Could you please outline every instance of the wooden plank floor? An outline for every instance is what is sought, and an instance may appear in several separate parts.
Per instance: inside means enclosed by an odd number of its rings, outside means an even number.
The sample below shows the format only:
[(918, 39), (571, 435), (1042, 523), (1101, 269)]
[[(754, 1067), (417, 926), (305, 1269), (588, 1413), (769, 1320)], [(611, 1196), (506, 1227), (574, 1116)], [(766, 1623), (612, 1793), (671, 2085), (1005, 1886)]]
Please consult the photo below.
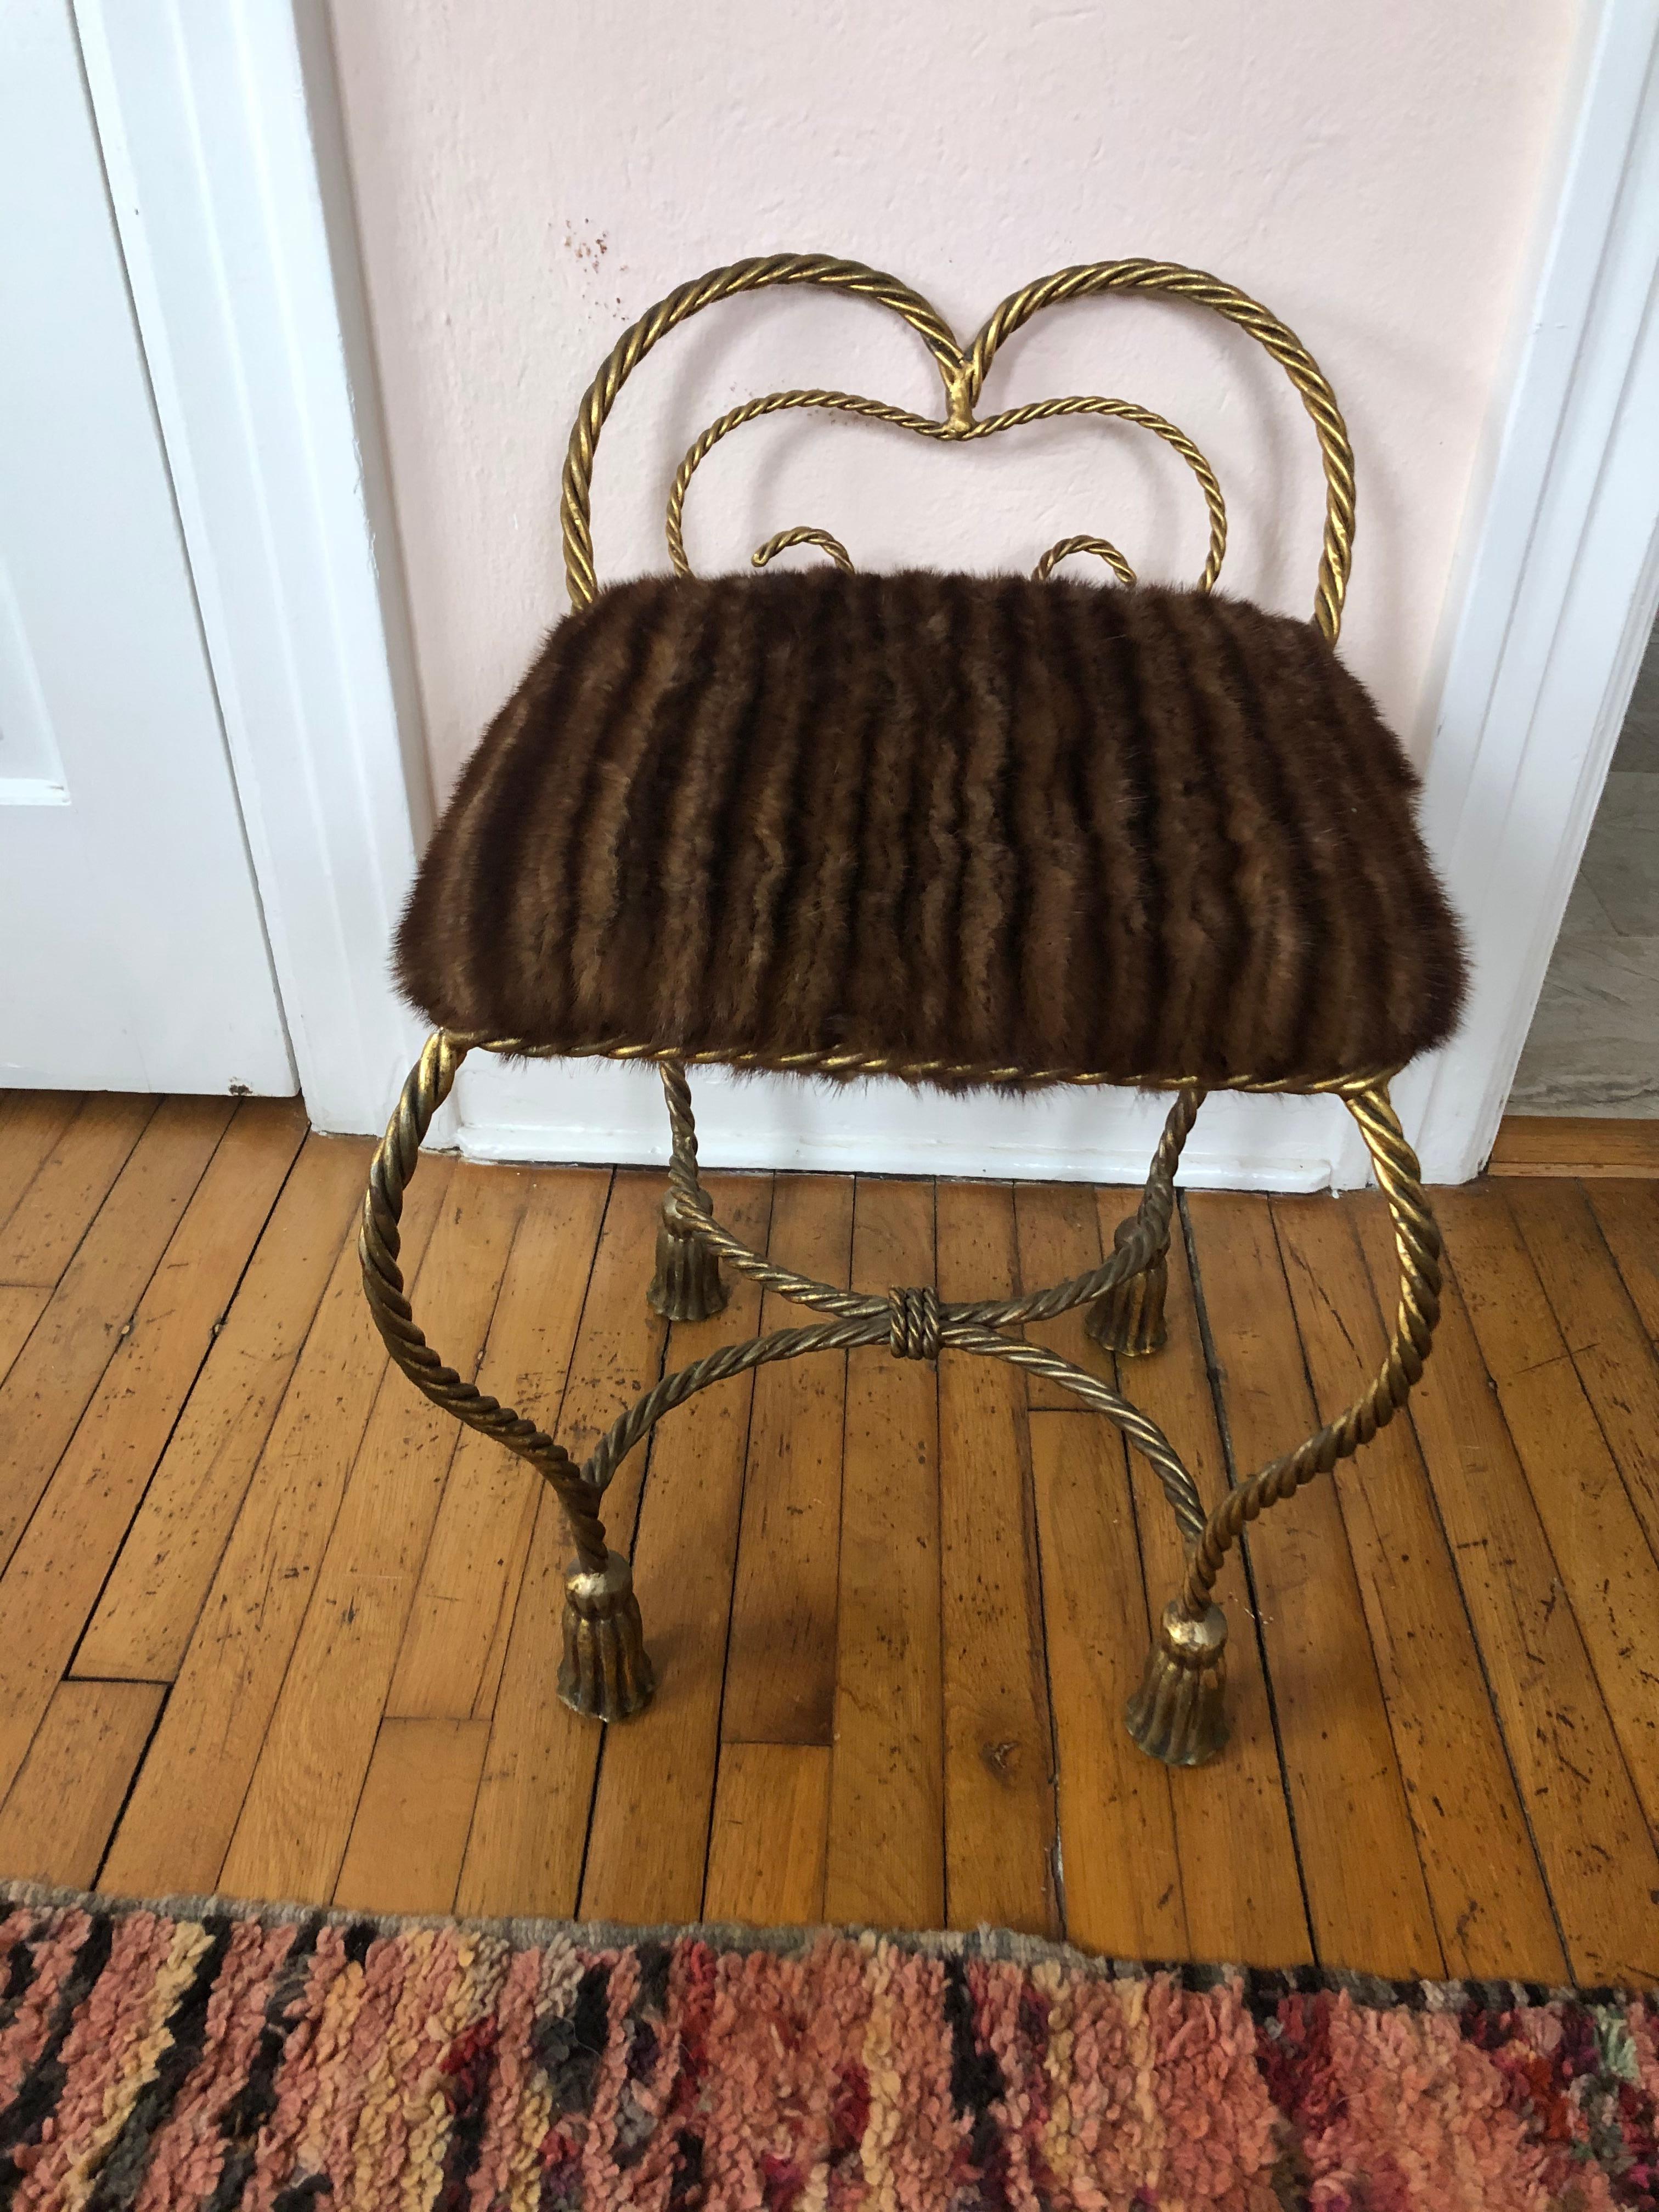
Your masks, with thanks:
[[(1262, 1521), (1226, 1574), (1233, 1742), (1212, 1767), (1175, 1775), (1134, 1753), (1119, 1720), (1181, 1552), (1158, 1488), (1108, 1425), (1006, 1367), (950, 1357), (935, 1370), (872, 1352), (763, 1369), (699, 1396), (626, 1464), (611, 1495), (612, 1541), (630, 1552), (662, 1691), (648, 1714), (608, 1734), (568, 1714), (554, 1697), (563, 1534), (523, 1466), (435, 1412), (386, 1364), (357, 1290), (354, 1222), (368, 1146), (311, 1136), (291, 1103), (11, 1096), (0, 1102), (0, 1872), (131, 1894), (212, 1890), (392, 1910), (920, 1925), (1001, 1922), (1118, 1954), (1353, 1965), (1387, 1973), (1659, 1980), (1659, 1372), (1654, 1182), (1524, 1176), (1441, 1194), (1452, 1273), (1441, 1341), (1411, 1409), (1364, 1456)], [(667, 1328), (644, 1304), (660, 1176), (476, 1166), (431, 1158), (411, 1186), (404, 1248), (418, 1315), (446, 1358), (584, 1450), (658, 1375), (786, 1315), (744, 1285), (716, 1322)], [(1183, 1201), (1167, 1350), (1127, 1377), (1212, 1497), (1351, 1398), (1380, 1358), (1392, 1295), (1390, 1238), (1378, 1200), (1199, 1195)], [(951, 1297), (1054, 1280), (1097, 1262), (1129, 1197), (1077, 1188), (754, 1176), (710, 1178), (722, 1218), (783, 1262), (861, 1288), (933, 1279)], [(1038, 1333), (1104, 1372), (1073, 1315)]]

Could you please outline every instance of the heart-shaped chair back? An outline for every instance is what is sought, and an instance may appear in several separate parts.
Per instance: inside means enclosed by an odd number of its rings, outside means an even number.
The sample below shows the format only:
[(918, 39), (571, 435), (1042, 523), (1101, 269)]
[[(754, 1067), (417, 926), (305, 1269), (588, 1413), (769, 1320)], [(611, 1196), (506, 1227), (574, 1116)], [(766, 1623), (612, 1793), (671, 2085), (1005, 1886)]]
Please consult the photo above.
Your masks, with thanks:
[[(574, 610), (589, 605), (597, 592), (591, 525), (592, 476), (598, 439), (624, 381), (661, 337), (717, 301), (782, 284), (815, 284), (869, 299), (901, 316), (923, 338), (942, 379), (946, 410), (938, 420), (855, 394), (817, 388), (773, 392), (723, 414), (690, 447), (676, 474), (668, 505), (667, 538), (676, 572), (690, 574), (682, 536), (684, 501), (694, 472), (717, 443), (748, 421), (799, 408), (826, 409), (884, 422), (941, 442), (972, 442), (1030, 422), (1078, 415), (1097, 415), (1128, 422), (1160, 437), (1185, 459), (1203, 492), (1210, 518), (1209, 551), (1198, 588), (1211, 589), (1219, 572), (1227, 539), (1224, 501), (1208, 460), (1176, 425), (1129, 401), (1077, 395), (1035, 402), (984, 417), (975, 411), (992, 363), (1006, 338), (1048, 306), (1115, 291), (1147, 291), (1206, 306), (1246, 331), (1280, 363), (1300, 394), (1320, 441), (1327, 490), (1326, 517), (1313, 619), (1330, 642), (1338, 636), (1350, 562), (1354, 516), (1353, 462), (1346, 430), (1330, 385), (1300, 340), (1266, 307), (1212, 275), (1176, 264), (1133, 258), (1074, 265), (1020, 289), (999, 305), (965, 350), (935, 307), (898, 279), (854, 261), (817, 254), (754, 258), (710, 271), (666, 296), (623, 334), (586, 394), (566, 453), (561, 510), (568, 588)], [(1133, 568), (1108, 540), (1085, 534), (1063, 538), (1037, 563), (1038, 578), (1073, 553), (1087, 550), (1104, 559), (1125, 584), (1135, 581)], [(823, 530), (798, 526), (775, 533), (751, 556), (757, 568), (789, 546), (812, 543), (849, 569), (847, 549)]]

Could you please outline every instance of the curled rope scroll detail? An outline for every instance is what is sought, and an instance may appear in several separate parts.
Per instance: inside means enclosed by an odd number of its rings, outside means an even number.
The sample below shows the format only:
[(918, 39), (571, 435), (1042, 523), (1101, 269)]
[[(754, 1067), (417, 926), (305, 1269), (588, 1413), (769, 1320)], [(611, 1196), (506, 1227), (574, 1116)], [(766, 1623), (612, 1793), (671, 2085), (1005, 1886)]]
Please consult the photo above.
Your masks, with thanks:
[[(1180, 455), (1191, 469), (1204, 496), (1209, 521), (1208, 549), (1198, 589), (1209, 592), (1218, 577), (1227, 544), (1227, 520), (1224, 496), (1212, 466), (1203, 453), (1176, 425), (1133, 402), (1089, 396), (1073, 396), (1036, 402), (963, 426), (931, 419), (870, 398), (834, 391), (807, 389), (770, 393), (730, 410), (703, 432), (684, 455), (670, 490), (665, 532), (675, 573), (686, 577), (693, 573), (684, 546), (684, 511), (688, 489), (697, 469), (718, 444), (743, 425), (783, 411), (815, 408), (883, 422), (938, 441), (956, 444), (981, 441), (1036, 422), (1090, 415), (1121, 420), (1152, 432)], [(853, 565), (837, 540), (818, 528), (801, 526), (779, 532), (760, 550), (768, 559), (785, 544), (812, 544), (825, 547), (849, 570)], [(1115, 548), (1109, 562), (1124, 583), (1134, 582), (1134, 572)], [(1073, 550), (1097, 550), (1108, 541), (1086, 535), (1062, 541)], [(758, 553), (754, 565), (766, 565)]]

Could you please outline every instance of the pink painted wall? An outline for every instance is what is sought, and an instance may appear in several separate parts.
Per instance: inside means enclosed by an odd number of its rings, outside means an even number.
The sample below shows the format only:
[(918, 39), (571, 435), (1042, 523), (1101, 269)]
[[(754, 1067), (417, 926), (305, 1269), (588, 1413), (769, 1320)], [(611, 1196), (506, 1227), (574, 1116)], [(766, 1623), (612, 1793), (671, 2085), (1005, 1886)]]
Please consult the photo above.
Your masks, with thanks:
[[(824, 249), (887, 266), (931, 297), (965, 338), (1006, 291), (1067, 262), (1140, 253), (1206, 266), (1265, 301), (1304, 337), (1337, 387), (1358, 454), (1359, 537), (1344, 650), (1420, 750), (1429, 669), (1455, 541), (1532, 234), (1577, 21), (1573, 0), (1364, 0), (1346, 8), (1298, 0), (1187, 0), (1132, 7), (1103, 0), (838, 0), (838, 4), (651, 0), (333, 0), (333, 25), (435, 775), (440, 794), (564, 602), (557, 520), (559, 464), (579, 395), (623, 325), (680, 280), (746, 253)], [(714, 455), (690, 494), (687, 544), (699, 569), (733, 568), (774, 529), (811, 521), (842, 536), (861, 567), (916, 562), (1025, 568), (1062, 533), (1099, 531), (1150, 577), (1196, 576), (1205, 544), (1203, 507), (1182, 464), (1139, 431), (1094, 423), (1048, 426), (963, 453), (861, 424), (798, 416), (749, 427)], [(1311, 606), (1322, 495), (1313, 434), (1281, 373), (1241, 334), (1194, 309), (1114, 300), (1060, 309), (1010, 343), (987, 390), (988, 408), (1071, 390), (1130, 397), (1174, 418), (1211, 454), (1229, 500), (1233, 530), (1224, 585), (1296, 611)], [(654, 353), (619, 403), (599, 449), (594, 510), (601, 579), (665, 565), (661, 504), (680, 453), (727, 405), (775, 386), (826, 383), (938, 413), (940, 390), (920, 341), (860, 302), (778, 294), (712, 310)]]

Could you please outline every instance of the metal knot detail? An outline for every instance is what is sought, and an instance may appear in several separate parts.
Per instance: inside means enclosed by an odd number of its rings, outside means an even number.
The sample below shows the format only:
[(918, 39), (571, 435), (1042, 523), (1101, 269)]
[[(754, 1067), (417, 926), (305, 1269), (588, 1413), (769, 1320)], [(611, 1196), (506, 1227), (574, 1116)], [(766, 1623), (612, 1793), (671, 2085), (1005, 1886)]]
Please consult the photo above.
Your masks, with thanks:
[(890, 1349), (896, 1358), (936, 1361), (941, 1347), (941, 1310), (937, 1293), (930, 1285), (918, 1288), (893, 1288), (889, 1291), (890, 1322)]

